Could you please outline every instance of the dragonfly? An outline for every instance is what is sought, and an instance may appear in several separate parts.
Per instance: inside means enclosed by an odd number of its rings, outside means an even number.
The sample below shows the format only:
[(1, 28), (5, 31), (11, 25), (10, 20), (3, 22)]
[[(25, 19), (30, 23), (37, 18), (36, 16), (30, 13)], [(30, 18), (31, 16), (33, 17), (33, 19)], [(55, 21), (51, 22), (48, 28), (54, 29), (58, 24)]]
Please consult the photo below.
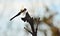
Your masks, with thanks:
[(15, 17), (19, 16), (19, 15), (27, 10), (25, 7), (23, 10), (22, 10), (16, 15), (10, 19), (10, 21), (14, 19)]

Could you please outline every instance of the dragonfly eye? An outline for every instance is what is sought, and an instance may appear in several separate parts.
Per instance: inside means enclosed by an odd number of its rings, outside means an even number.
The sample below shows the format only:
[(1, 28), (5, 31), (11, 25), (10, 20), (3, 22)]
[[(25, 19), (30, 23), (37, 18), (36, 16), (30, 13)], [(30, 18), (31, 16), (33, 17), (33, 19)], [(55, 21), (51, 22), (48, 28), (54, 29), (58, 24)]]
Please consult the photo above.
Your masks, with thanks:
[(25, 7), (23, 10), (20, 11), (23, 12), (27, 10)]

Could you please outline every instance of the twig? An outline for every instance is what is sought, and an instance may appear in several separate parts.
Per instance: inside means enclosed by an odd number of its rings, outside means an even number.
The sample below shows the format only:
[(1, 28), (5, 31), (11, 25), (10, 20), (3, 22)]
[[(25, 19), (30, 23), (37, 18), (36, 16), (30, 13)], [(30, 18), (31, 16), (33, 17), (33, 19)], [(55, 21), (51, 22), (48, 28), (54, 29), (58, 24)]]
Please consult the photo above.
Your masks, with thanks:
[(32, 34), (32, 32), (28, 30), (28, 29), (24, 27), (24, 29), (28, 31), (28, 32)]
[(36, 34), (38, 29), (38, 25), (37, 23), (36, 30)]
[(46, 29), (44, 32), (45, 36), (47, 36)]

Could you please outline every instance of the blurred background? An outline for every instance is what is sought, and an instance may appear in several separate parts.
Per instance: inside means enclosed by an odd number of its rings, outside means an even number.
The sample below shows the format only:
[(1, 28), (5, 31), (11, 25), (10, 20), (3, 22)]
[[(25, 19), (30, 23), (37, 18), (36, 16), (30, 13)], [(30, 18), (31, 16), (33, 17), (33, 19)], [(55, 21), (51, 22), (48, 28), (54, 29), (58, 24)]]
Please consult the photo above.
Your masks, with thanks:
[[(51, 13), (57, 12), (58, 13), (55, 17), (54, 15), (53, 21), (54, 25), (55, 26), (60, 29), (60, 0), (0, 0), (0, 36), (31, 36), (31, 34), (29, 34), (25, 29), (24, 31), (24, 27), (25, 27), (27, 23), (22, 21), (21, 18), (22, 17), (26, 16), (24, 15), (26, 14), (22, 14), (11, 21), (9, 21), (10, 19), (11, 18), (18, 13), (21, 9), (26, 8), (28, 12), (29, 12), (32, 17), (41, 17), (41, 20), (44, 16), (45, 15), (46, 15), (45, 11), (46, 13), (45, 8), (45, 6), (49, 6), (48, 7), (51, 11)], [(50, 27), (44, 24), (43, 24), (39, 26), (40, 28), (38, 29), (46, 30), (47, 30), (47, 36), (51, 36), (52, 34), (51, 30), (50, 32)], [(38, 36), (45, 36), (43, 32), (39, 31), (38, 32)], [(43, 28), (44, 29), (42, 29), (42, 28)]]

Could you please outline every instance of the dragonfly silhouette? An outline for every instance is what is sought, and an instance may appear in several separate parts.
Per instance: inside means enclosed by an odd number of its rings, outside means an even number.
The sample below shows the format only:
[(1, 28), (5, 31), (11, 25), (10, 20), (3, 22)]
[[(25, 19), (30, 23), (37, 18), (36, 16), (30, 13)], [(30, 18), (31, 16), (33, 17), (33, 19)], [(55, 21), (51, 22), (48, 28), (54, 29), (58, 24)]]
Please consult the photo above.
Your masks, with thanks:
[(32, 18), (30, 16), (28, 12), (27, 12), (25, 17), (24, 18), (20, 18), (24, 21), (25, 23), (25, 21), (30, 22)]
[(19, 15), (27, 10), (25, 7), (23, 10), (22, 10), (16, 15), (10, 19), (10, 21), (14, 19), (15, 17), (19, 16)]

